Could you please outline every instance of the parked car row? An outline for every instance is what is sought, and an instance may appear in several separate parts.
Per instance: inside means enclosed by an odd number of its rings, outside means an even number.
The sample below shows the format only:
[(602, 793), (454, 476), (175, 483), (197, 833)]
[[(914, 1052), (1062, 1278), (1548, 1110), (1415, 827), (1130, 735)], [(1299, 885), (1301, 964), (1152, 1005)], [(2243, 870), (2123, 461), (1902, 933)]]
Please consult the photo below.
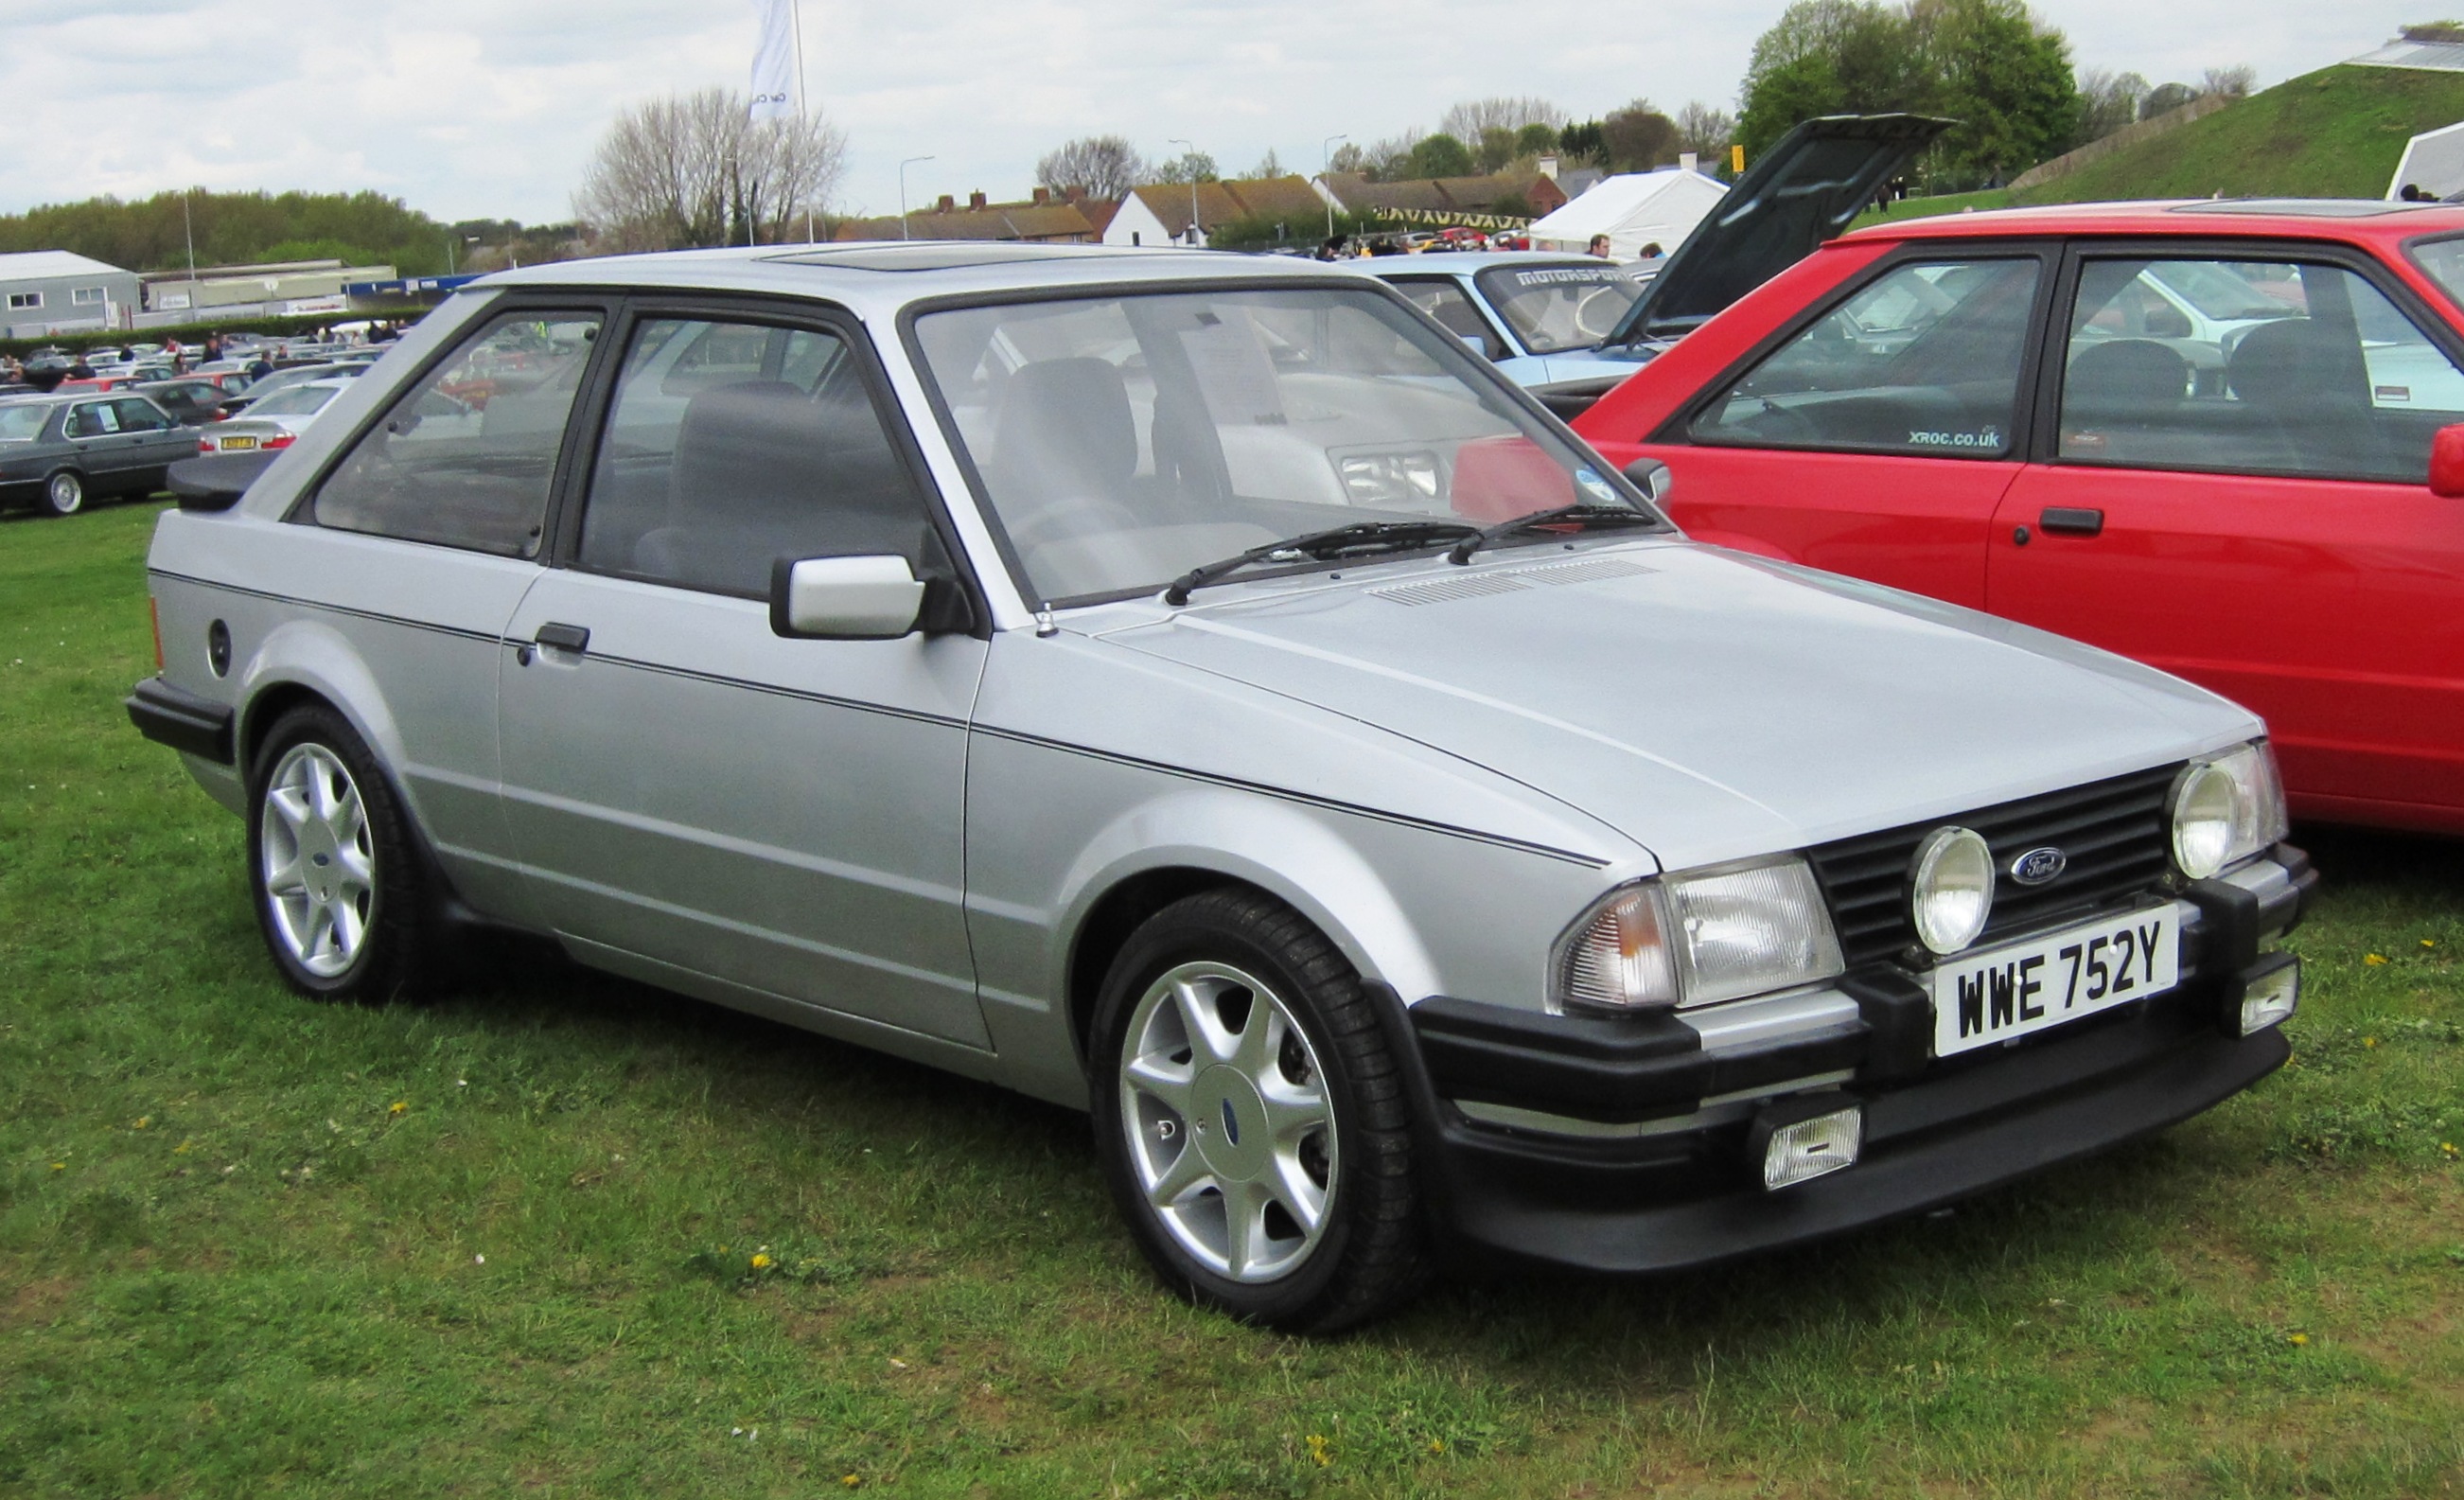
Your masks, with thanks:
[[(1665, 514), (1700, 440), (1615, 468), (1397, 289), (1334, 266), (1083, 247), (925, 244), (728, 250), (536, 267), (458, 295), (278, 452), (192, 458), (147, 561), (162, 652), (128, 711), (245, 825), (249, 897), (276, 972), (306, 996), (385, 998), (419, 984), (458, 922), (543, 935), (583, 962), (1083, 1109), (1128, 1230), (1167, 1285), (1233, 1315), (1301, 1331), (1359, 1322), (1409, 1298), (1433, 1262), (1475, 1250), (1617, 1271), (1694, 1266), (1923, 1210), (2193, 1115), (2281, 1066), (2302, 971), (2281, 945), (2317, 880), (2291, 845), (2266, 726), (2244, 707), (2145, 666), (1982, 613), (1688, 539)], [(1645, 374), (1751, 367), (1804, 325), (1771, 306), (1775, 330), (1749, 347), (1694, 330)], [(1988, 297), (1999, 264), (1908, 298)]]
[(277, 450), (288, 446), (369, 361), (354, 361), (279, 371), (254, 384), (237, 370), (208, 369), (181, 378), (132, 382), (114, 377), (63, 383), (50, 394), (0, 394), (0, 508), (28, 506), (54, 517), (76, 514), (91, 499), (154, 495), (164, 488), (169, 464), (196, 454)]

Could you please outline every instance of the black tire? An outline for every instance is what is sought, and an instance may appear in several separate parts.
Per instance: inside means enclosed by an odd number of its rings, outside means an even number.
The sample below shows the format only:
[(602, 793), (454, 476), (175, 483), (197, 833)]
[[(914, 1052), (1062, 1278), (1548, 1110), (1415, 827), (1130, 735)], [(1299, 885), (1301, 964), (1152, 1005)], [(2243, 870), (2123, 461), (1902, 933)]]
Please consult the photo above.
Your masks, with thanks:
[[(1249, 1323), (1295, 1333), (1325, 1333), (1381, 1314), (1416, 1295), (1427, 1279), (1428, 1260), (1403, 1078), (1356, 971), (1327, 938), (1293, 909), (1253, 889), (1224, 888), (1183, 898), (1153, 915), (1133, 934), (1110, 968), (1092, 1017), (1090, 1065), (1096, 1141), (1119, 1210), (1158, 1276), (1179, 1295)], [(1237, 1279), (1199, 1258), (1184, 1241), (1190, 1210), (1211, 1190), (1228, 1221), (1230, 1201), (1223, 1187), (1203, 1188), (1173, 1209), (1177, 1230), (1149, 1198), (1143, 1176), (1177, 1132), (1180, 1156), (1199, 1153), (1219, 1106), (1222, 1114), (1215, 1149), (1237, 1150), (1241, 1140), (1231, 1094), (1219, 1104), (1208, 1096), (1176, 1131), (1174, 1107), (1145, 1096), (1125, 1099), (1133, 1022), (1152, 1041), (1150, 994), (1161, 994), (1166, 977), (1213, 965), (1249, 976), (1270, 990), (1287, 1024), (1276, 1066), (1279, 1077), (1301, 1075), (1331, 1109), (1331, 1138), (1318, 1137), (1323, 1210), (1317, 1228), (1305, 1228), (1280, 1202), (1267, 1205), (1262, 1224), (1280, 1222), (1304, 1245), (1271, 1279)], [(1195, 1046), (1170, 1057), (1187, 1070), (1193, 1103), (1206, 1089)], [(1244, 1029), (1257, 1005), (1235, 985), (1226, 990)], [(1134, 1110), (1142, 1135), (1134, 1147), (1123, 1121)], [(1275, 1135), (1262, 1124), (1259, 1136), (1272, 1152)], [(1307, 1046), (1292, 1050), (1293, 1026)]]
[[(432, 953), (429, 881), (402, 807), (374, 755), (341, 714), (318, 703), (288, 710), (274, 723), (250, 767), (246, 870), (261, 933), (278, 970), (293, 988), (314, 1000), (383, 1003), (419, 992)], [(292, 786), (330, 769), (341, 772), (359, 807), (358, 826), (347, 839), (334, 836), (323, 819), (304, 836), (268, 825), (282, 819), (268, 802), (278, 774)], [(344, 907), (358, 914), (360, 939), (346, 955), (340, 942), (301, 944), (302, 936), (316, 932), (320, 906), (328, 934), (340, 930), (332, 913)], [(276, 894), (267, 855), (271, 844), (276, 862), (302, 871), (300, 889), (287, 900)], [(336, 874), (355, 855), (366, 879)]]
[(62, 518), (77, 514), (83, 508), (88, 493), (84, 477), (74, 470), (61, 470), (48, 476), (37, 503), (38, 510), (45, 516)]

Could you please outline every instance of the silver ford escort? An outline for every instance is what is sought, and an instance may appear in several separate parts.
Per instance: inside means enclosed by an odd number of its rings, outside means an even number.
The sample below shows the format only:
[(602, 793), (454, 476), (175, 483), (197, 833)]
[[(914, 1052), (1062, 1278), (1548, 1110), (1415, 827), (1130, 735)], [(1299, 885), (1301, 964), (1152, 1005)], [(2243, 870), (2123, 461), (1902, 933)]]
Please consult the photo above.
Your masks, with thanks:
[(1391, 1308), (1449, 1254), (1497, 1252), (1620, 1271), (1689, 1266), (1921, 1210), (2195, 1114), (2279, 1066), (2299, 972), (2274, 940), (2299, 918), (2316, 878), (2293, 848), (2260, 723), (2173, 678), (2000, 620), (1689, 542), (1654, 507), (1659, 467), (1618, 471), (1389, 288), (1298, 263), (1089, 249), (892, 245), (713, 252), (537, 267), (458, 294), (278, 457), (185, 464), (148, 561), (163, 668), (128, 700), (133, 720), (247, 823), (247, 872), (274, 963), (305, 995), (382, 999), (413, 987), (471, 923), (549, 935), (580, 962), (1090, 1111), (1109, 1180), (1142, 1249), (1179, 1292), (1257, 1323), (1324, 1330)]

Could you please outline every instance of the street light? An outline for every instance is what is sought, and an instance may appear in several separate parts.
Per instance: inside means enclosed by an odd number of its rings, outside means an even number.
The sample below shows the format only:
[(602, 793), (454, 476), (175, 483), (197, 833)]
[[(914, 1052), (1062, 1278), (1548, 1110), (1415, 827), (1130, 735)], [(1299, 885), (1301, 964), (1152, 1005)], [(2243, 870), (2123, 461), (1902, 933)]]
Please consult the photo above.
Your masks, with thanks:
[(1197, 248), (1199, 236), (1199, 214), (1198, 183), (1195, 171), (1195, 147), (1192, 142), (1177, 138), (1168, 138), (1166, 143), (1184, 145), (1183, 165), (1189, 175), (1191, 205), (1191, 222), (1186, 238), (1190, 248)]
[(1334, 236), (1334, 203), (1331, 183), (1331, 148), (1333, 143), (1348, 141), (1348, 135), (1340, 134), (1327, 137), (1322, 146), (1322, 159), (1321, 190), (1327, 198), (1328, 238), (1331, 242)]
[(898, 170), (901, 211), (901, 239), (905, 240), (912, 237), (909, 231), (905, 173), (909, 165), (937, 160), (935, 156), (926, 155), (901, 161)]

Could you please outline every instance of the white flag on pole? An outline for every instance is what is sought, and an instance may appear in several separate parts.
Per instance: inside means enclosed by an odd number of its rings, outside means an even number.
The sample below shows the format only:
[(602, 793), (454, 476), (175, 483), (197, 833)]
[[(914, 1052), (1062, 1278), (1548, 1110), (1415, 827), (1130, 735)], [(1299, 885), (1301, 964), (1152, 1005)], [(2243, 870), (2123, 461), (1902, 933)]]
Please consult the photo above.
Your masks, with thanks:
[(792, 116), (796, 111), (794, 84), (794, 0), (754, 0), (759, 21), (759, 33), (752, 67), (750, 117), (754, 121)]

